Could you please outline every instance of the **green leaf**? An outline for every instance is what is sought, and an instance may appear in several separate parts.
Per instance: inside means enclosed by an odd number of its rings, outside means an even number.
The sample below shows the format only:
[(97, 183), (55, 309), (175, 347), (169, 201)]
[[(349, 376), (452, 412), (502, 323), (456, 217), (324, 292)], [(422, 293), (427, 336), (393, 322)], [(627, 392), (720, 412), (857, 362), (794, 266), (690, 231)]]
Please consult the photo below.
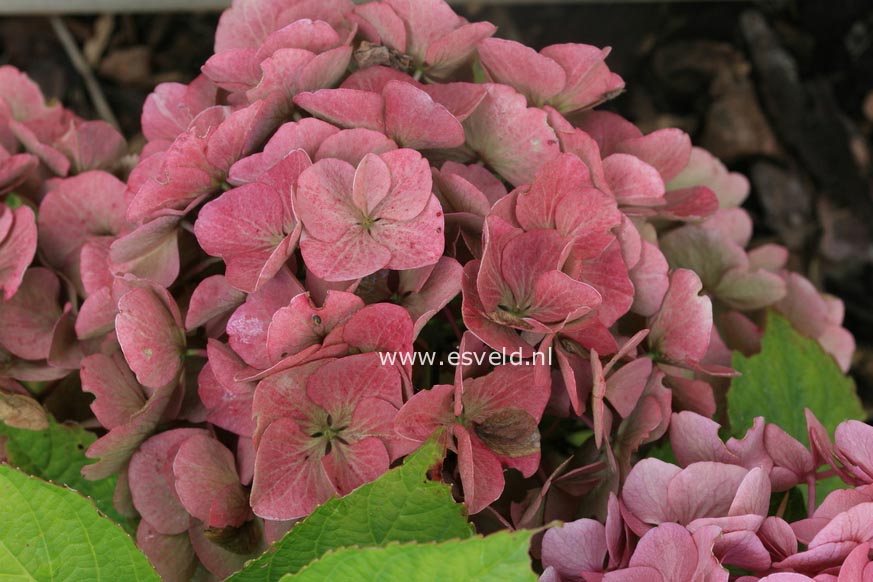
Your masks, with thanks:
[(728, 395), (728, 411), (733, 436), (742, 436), (751, 425), (755, 416), (764, 416), (767, 422), (778, 425), (795, 438), (808, 446), (804, 408), (809, 408), (830, 432), (841, 422), (848, 419), (864, 419), (865, 415), (851, 379), (843, 374), (834, 359), (822, 349), (815, 340), (805, 337), (795, 330), (785, 318), (771, 311), (768, 315), (761, 353), (748, 358), (735, 352), (731, 365), (743, 375), (733, 379)]
[(81, 468), (95, 461), (85, 457), (85, 450), (96, 439), (95, 435), (74, 424), (61, 424), (50, 418), (50, 427), (46, 430), (36, 431), (13, 428), (0, 423), (0, 434), (7, 438), (5, 446), (8, 462), (25, 472), (43, 479), (67, 486), (93, 499), (98, 509), (117, 522), (129, 527), (129, 522), (116, 511), (113, 505), (113, 496), (117, 479), (114, 477), (97, 481), (87, 481), (81, 474)]
[(8, 466), (0, 465), (0, 580), (72, 582), (89, 580), (159, 582), (159, 578), (132, 540), (120, 527), (98, 514), (92, 503), (75, 492), (26, 475)]
[(385, 545), (391, 542), (438, 541), (469, 537), (473, 533), (463, 506), (454, 502), (448, 485), (428, 480), (425, 473), (437, 461), (442, 451), (436, 442), (431, 440), (415, 453), (409, 456), (401, 467), (391, 470), (374, 482), (364, 485), (345, 497), (332, 499), (316, 509), (310, 516), (296, 526), (269, 552), (249, 563), (245, 569), (230, 577), (227, 582), (275, 582), (284, 574), (296, 572), (330, 550), (348, 546), (368, 547)]
[(532, 530), (520, 530), (513, 532), (504, 531), (485, 537), (479, 536), (463, 540), (455, 540), (439, 543), (392, 545), (382, 548), (345, 548), (329, 553), (300, 572), (282, 578), (282, 582), (321, 582), (325, 580), (364, 580), (384, 582), (422, 582), (452, 580), (462, 580), (466, 582), (536, 582), (537, 576), (532, 572), (528, 550), (531, 538), (536, 532)]

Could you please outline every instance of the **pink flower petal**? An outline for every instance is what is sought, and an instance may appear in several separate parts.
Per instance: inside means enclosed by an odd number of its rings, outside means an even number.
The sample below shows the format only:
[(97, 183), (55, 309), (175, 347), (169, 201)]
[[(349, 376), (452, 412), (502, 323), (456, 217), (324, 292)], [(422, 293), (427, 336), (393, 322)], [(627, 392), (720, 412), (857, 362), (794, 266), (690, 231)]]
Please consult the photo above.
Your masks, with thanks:
[(604, 158), (603, 167), (606, 179), (612, 192), (619, 204), (627, 206), (639, 206), (648, 207), (663, 204), (665, 191), (663, 180), (656, 169), (635, 157), (627, 154), (617, 153)]
[(359, 486), (374, 480), (387, 471), (391, 462), (385, 446), (379, 438), (369, 437), (347, 445), (339, 444), (334, 445), (330, 453), (322, 458), (322, 462), (339, 496), (346, 495)]
[(162, 289), (134, 288), (123, 295), (118, 302), (118, 314), (116, 318), (116, 332), (125, 358), (141, 384), (154, 389), (177, 381), (181, 373), (186, 342), (180, 315), (173, 299)]
[(266, 345), (269, 326), (275, 311), (288, 305), (292, 298), (305, 291), (302, 286), (287, 269), (281, 269), (279, 273), (256, 292), (248, 296), (245, 303), (236, 309), (228, 321), (227, 328), (230, 346), (246, 363), (254, 368), (263, 369), (269, 368), (273, 362), (269, 359)]
[(243, 436), (251, 436), (254, 430), (254, 423), (252, 410), (255, 387), (253, 382), (239, 381), (235, 378), (248, 376), (256, 371), (247, 366), (233, 351), (218, 341), (210, 339), (207, 345), (208, 362), (198, 377), (198, 393), (207, 411), (206, 416), (208, 421), (227, 430)]
[(250, 516), (247, 496), (240, 483), (236, 468), (233, 454), (214, 438), (203, 434), (198, 434), (186, 439), (179, 448), (172, 462), (172, 469), (175, 476), (175, 489), (183, 506), (193, 516), (202, 521), (209, 527), (221, 528), (226, 527), (240, 527)]
[(323, 89), (312, 93), (300, 93), (294, 97), (294, 103), (303, 109), (328, 122), (346, 128), (363, 128), (385, 133), (386, 129), (384, 119), (385, 102), (381, 95), (364, 91), (348, 89)]
[(146, 441), (132, 457), (130, 462), (129, 473), (133, 503), (137, 510), (154, 529), (163, 534), (175, 534), (184, 532), (189, 528), (191, 517), (180, 502), (174, 486), (173, 461), (178, 450), (186, 440), (196, 435), (206, 435), (205, 430), (188, 428), (171, 430), (155, 436)]
[(246, 299), (246, 294), (231, 286), (223, 275), (213, 275), (202, 280), (192, 293), (185, 319), (185, 331), (191, 331), (205, 324), (213, 319), (230, 312), (242, 303)]
[(275, 361), (300, 352), (310, 346), (321, 344), (336, 327), (341, 326), (350, 318), (364, 307), (364, 302), (355, 294), (329, 291), (322, 307), (316, 307), (308, 294), (301, 294), (292, 299), (289, 305), (278, 310), (273, 316), (268, 330), (266, 347), (271, 360)]
[(477, 49), (483, 66), (492, 81), (512, 86), (526, 97), (532, 105), (540, 106), (545, 104), (549, 99), (563, 90), (567, 80), (565, 72), (561, 66), (551, 59), (520, 43), (502, 39), (490, 38), (481, 42)]
[(266, 519), (287, 520), (306, 515), (336, 492), (322, 463), (324, 454), (323, 445), (316, 439), (304, 434), (293, 420), (282, 418), (271, 423), (264, 433), (258, 446), (251, 500), (253, 512)]
[(0, 302), (0, 343), (5, 349), (19, 357), (30, 360), (40, 360), (49, 357), (54, 326), (62, 314), (58, 301), (61, 289), (58, 277), (50, 270), (39, 267), (27, 269), (24, 274), (21, 285), (16, 294), (8, 300)]
[(140, 278), (152, 280), (159, 285), (168, 287), (176, 280), (180, 269), (180, 261), (178, 243), (180, 216), (164, 216), (146, 223), (112, 243), (109, 256), (114, 274), (132, 274)]
[(0, 219), (9, 226), (0, 237), (0, 287), (3, 291), (3, 299), (8, 301), (15, 295), (19, 288), (23, 284), (27, 269), (35, 255), (37, 247), (37, 227), (34, 212), (27, 206), (22, 206), (12, 211), (3, 204)]
[(83, 359), (81, 369), (82, 389), (94, 395), (95, 399), (91, 404), (91, 409), (102, 425), (110, 430), (129, 421), (146, 403), (146, 394), (136, 380), (119, 351), (112, 357), (101, 354), (94, 354)]
[(649, 344), (655, 350), (674, 362), (691, 363), (699, 362), (703, 357), (709, 344), (709, 340), (712, 324), (712, 308), (710, 298), (700, 295), (702, 284), (695, 272), (685, 269), (678, 269), (670, 276), (670, 285), (660, 309), (650, 322)]
[(542, 110), (527, 107), (525, 98), (509, 87), (501, 85), (487, 85), (488, 94), (473, 114), (464, 121), (468, 146), (480, 155), (487, 165), (513, 185), (519, 185), (532, 182), (540, 166), (561, 153), (556, 135), (547, 122), (547, 114)]
[(443, 106), (436, 102), (425, 92), (405, 82), (391, 81), (385, 87), (383, 94), (385, 106), (385, 132), (402, 147), (417, 149), (446, 149), (462, 145), (465, 140), (464, 130), (459, 121)]
[(617, 74), (610, 72), (604, 61), (610, 52), (609, 48), (603, 49), (585, 44), (570, 43), (547, 46), (541, 51), (542, 55), (558, 63), (565, 70), (567, 82), (562, 92), (551, 100), (559, 111), (566, 113), (591, 108), (619, 94), (624, 87), (624, 82)]
[(472, 435), (463, 427), (456, 424), (453, 428), (454, 435), (457, 440), (459, 470), (464, 492), (464, 500), (470, 514), (477, 514), (499, 498), (504, 486), (503, 470), (497, 458), (476, 436)]

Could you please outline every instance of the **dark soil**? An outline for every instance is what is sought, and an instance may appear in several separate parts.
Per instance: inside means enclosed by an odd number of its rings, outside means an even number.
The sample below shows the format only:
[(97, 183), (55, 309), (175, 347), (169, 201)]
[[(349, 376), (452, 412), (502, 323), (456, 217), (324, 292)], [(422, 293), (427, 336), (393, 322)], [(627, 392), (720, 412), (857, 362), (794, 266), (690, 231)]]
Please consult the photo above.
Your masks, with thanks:
[[(842, 298), (846, 305), (846, 325), (855, 335), (859, 348), (853, 370), (864, 400), (873, 409), (873, 179), (870, 149), (873, 136), (873, 4), (866, 0), (844, 0), (836, 10), (833, 3), (819, 0), (772, 0), (762, 3), (609, 3), (568, 6), (469, 7), (463, 11), (471, 19), (489, 19), (500, 27), (499, 35), (519, 40), (537, 48), (558, 42), (580, 42), (614, 47), (608, 64), (626, 80), (628, 91), (609, 105), (648, 131), (666, 126), (680, 126), (734, 169), (747, 173), (754, 190), (745, 207), (756, 217), (756, 242), (779, 242), (792, 250), (791, 267), (807, 275), (821, 288)], [(191, 80), (210, 53), (217, 14), (161, 15), (65, 18), (65, 22), (87, 53), (103, 90), (127, 137), (138, 145), (139, 114), (143, 101), (156, 82)], [(0, 62), (16, 65), (38, 81), (46, 93), (86, 117), (96, 117), (83, 83), (44, 18), (0, 18)]]

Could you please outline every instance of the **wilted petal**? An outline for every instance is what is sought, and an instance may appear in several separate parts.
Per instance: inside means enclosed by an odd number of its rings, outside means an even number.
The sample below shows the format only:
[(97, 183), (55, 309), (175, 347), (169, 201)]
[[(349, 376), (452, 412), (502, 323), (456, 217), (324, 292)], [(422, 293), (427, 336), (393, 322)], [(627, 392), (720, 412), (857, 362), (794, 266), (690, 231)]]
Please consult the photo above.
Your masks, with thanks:
[(476, 514), (498, 499), (504, 486), (503, 470), (497, 458), (475, 435), (471, 435), (465, 428), (459, 425), (454, 425), (454, 435), (457, 440), (457, 447), (459, 470), (463, 486), (465, 503), (470, 514)]

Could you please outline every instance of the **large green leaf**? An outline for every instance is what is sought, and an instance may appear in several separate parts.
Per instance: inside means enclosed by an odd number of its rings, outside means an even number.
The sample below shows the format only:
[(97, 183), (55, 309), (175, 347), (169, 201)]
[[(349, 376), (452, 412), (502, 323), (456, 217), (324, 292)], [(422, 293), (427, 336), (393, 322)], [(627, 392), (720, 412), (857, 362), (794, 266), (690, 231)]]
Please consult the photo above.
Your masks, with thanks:
[(159, 582), (159, 578), (132, 540), (120, 527), (98, 514), (92, 503), (77, 493), (29, 476), (6, 465), (0, 465), (0, 580), (74, 582), (102, 580), (112, 582)]
[(472, 529), (467, 521), (464, 507), (454, 502), (448, 485), (426, 479), (427, 470), (436, 462), (441, 451), (435, 441), (429, 441), (420, 450), (409, 456), (401, 467), (391, 470), (377, 480), (361, 487), (345, 497), (328, 501), (295, 527), (269, 552), (249, 563), (245, 569), (229, 578), (227, 582), (272, 582), (280, 579), (283, 574), (296, 572), (330, 550), (350, 546), (364, 547), (383, 546), (390, 542), (439, 541), (472, 536)]
[(54, 419), (50, 419), (49, 429), (37, 431), (13, 428), (0, 423), (0, 435), (7, 437), (5, 448), (9, 463), (32, 475), (60, 484), (65, 485), (93, 499), (98, 509), (117, 522), (129, 526), (128, 521), (117, 512), (113, 505), (113, 496), (117, 478), (113, 477), (97, 481), (90, 481), (83, 478), (81, 474), (82, 467), (93, 462), (85, 456), (85, 451), (96, 438), (94, 434), (77, 425), (57, 423)]
[(321, 582), (327, 580), (362, 580), (384, 582), (437, 582), (446, 580), (472, 582), (536, 582), (537, 576), (532, 572), (528, 551), (530, 540), (535, 530), (520, 530), (515, 532), (504, 531), (485, 537), (479, 536), (462, 540), (452, 540), (440, 543), (392, 545), (380, 548), (345, 548), (331, 552), (298, 573), (283, 577), (282, 582)]
[(734, 353), (732, 365), (743, 375), (734, 379), (728, 394), (728, 409), (732, 435), (741, 436), (751, 427), (754, 417), (764, 416), (767, 422), (776, 424), (803, 443), (808, 444), (804, 408), (809, 408), (829, 431), (833, 431), (839, 423), (847, 419), (863, 419), (865, 415), (851, 379), (843, 374), (833, 358), (824, 351), (817, 342), (798, 333), (785, 318), (771, 311), (768, 315), (761, 353), (748, 358), (738, 353)]

